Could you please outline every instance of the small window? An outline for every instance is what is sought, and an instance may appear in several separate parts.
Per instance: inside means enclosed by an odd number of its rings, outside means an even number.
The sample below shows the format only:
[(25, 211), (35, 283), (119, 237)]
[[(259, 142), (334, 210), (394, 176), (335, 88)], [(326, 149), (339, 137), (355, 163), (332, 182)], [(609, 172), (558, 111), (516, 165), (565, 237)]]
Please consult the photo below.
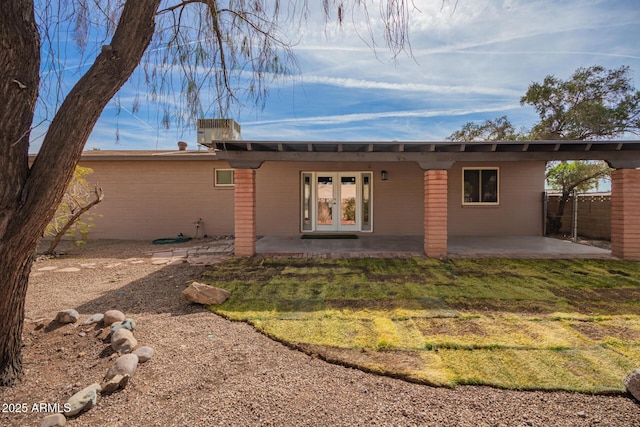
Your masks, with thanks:
[(215, 169), (215, 174), (214, 172), (215, 179), (214, 186), (234, 186), (234, 169)]
[(463, 204), (469, 205), (480, 204), (495, 205), (499, 204), (499, 172), (498, 168), (463, 168), (463, 187), (462, 191), (463, 195)]

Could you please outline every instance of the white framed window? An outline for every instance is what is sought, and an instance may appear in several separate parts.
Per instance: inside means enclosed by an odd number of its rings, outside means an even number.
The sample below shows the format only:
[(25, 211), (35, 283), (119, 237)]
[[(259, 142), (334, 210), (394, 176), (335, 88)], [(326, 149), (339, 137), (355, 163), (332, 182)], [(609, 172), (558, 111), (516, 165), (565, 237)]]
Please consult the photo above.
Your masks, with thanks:
[(234, 169), (214, 169), (214, 185), (217, 187), (230, 187), (234, 186)]
[(463, 168), (462, 191), (462, 205), (498, 205), (500, 188), (499, 181), (499, 168), (495, 167), (483, 168), (472, 167), (468, 168)]

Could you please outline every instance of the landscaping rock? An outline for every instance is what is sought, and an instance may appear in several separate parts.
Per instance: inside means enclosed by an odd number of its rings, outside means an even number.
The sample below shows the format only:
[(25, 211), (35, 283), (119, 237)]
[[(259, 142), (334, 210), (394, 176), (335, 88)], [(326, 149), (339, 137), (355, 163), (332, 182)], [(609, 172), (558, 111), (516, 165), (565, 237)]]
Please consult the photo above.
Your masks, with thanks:
[(623, 383), (629, 393), (633, 395), (634, 398), (640, 402), (640, 368), (632, 372), (624, 378)]
[(115, 331), (111, 337), (111, 345), (112, 349), (118, 352), (123, 354), (130, 353), (134, 350), (138, 343), (136, 339), (131, 331), (125, 328), (121, 328)]
[(98, 314), (94, 314), (87, 319), (83, 322), (83, 325), (87, 325), (94, 324), (102, 322), (104, 318), (104, 314), (100, 313), (96, 313)]
[(137, 355), (140, 363), (143, 363), (149, 360), (153, 357), (154, 353), (154, 349), (148, 346), (143, 346), (132, 352)]
[(74, 323), (78, 321), (79, 317), (79, 316), (78, 312), (74, 309), (69, 309), (58, 312), (55, 319), (57, 322), (66, 324), (70, 323)]
[(197, 282), (194, 282), (181, 293), (186, 300), (205, 305), (217, 305), (221, 304), (228, 299), (231, 294), (230, 292), (224, 289), (218, 288)]
[(109, 381), (117, 375), (126, 375), (133, 376), (136, 370), (139, 360), (137, 355), (133, 354), (126, 354), (117, 358), (113, 366), (110, 368), (105, 376), (105, 381)]
[(44, 417), (39, 427), (62, 427), (67, 425), (66, 418), (63, 414), (58, 413), (56, 414), (52, 414)]
[(126, 319), (125, 318), (125, 314), (118, 310), (109, 310), (104, 313), (104, 316), (103, 321), (105, 325), (109, 325), (115, 322), (121, 322)]
[(135, 329), (136, 324), (134, 320), (130, 318), (126, 318), (121, 322), (117, 323), (117, 322), (112, 325), (111, 330), (111, 334), (115, 333), (118, 329), (124, 328), (129, 330), (132, 331)]
[(98, 394), (101, 390), (100, 384), (94, 383), (73, 395), (67, 402), (71, 410), (65, 412), (66, 417), (74, 416), (92, 408), (97, 402)]
[(126, 374), (124, 375), (118, 374), (112, 378), (102, 385), (102, 394), (109, 394), (114, 392), (120, 389), (124, 389), (128, 383), (130, 375)]

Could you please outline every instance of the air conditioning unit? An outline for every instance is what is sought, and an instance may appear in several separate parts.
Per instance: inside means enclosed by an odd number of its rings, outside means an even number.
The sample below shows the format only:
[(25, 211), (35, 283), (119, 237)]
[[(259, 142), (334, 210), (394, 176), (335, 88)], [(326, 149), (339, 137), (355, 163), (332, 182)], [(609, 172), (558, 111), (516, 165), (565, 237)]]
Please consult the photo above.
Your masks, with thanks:
[(203, 145), (210, 146), (212, 142), (218, 141), (241, 140), (241, 127), (234, 119), (198, 119), (197, 126), (197, 143)]

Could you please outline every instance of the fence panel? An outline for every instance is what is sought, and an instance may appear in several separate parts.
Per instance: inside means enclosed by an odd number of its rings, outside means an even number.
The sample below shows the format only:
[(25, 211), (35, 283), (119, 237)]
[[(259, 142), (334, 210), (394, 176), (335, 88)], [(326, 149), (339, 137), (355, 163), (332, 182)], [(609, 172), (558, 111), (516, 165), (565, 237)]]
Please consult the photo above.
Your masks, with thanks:
[[(577, 232), (578, 236), (591, 239), (610, 240), (611, 236), (611, 197), (610, 193), (580, 193), (577, 198)], [(571, 235), (573, 220), (573, 211), (574, 203), (573, 196), (569, 196), (562, 218), (562, 226), (560, 233), (564, 235)], [(555, 215), (561, 195), (557, 193), (547, 193), (547, 215)]]

